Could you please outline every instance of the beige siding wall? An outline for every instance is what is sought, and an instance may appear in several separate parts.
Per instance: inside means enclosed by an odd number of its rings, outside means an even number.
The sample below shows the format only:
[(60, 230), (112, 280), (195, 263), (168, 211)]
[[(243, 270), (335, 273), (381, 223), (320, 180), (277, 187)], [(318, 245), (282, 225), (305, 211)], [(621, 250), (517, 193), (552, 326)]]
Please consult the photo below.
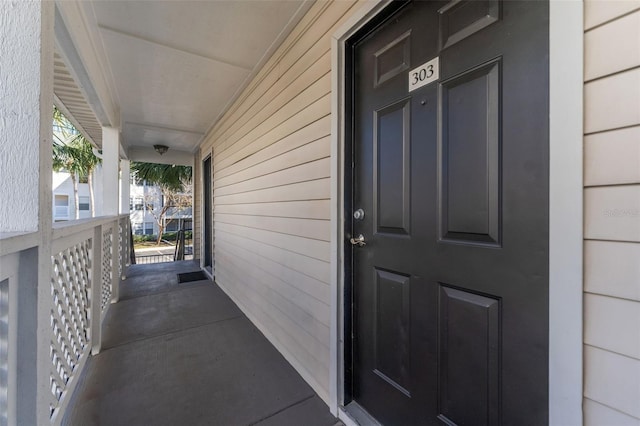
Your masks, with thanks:
[[(209, 132), (197, 158), (196, 177), (201, 173), (200, 161), (204, 154), (213, 151), (214, 179), (214, 216), (216, 280), (327, 402), (329, 393), (330, 259), (330, 49), (330, 35), (359, 7), (352, 2), (317, 2), (313, 7), (216, 126)], [(584, 354), (585, 360), (584, 409), (586, 425), (617, 424), (640, 426), (640, 292), (640, 101), (640, 1), (586, 1), (585, 6), (585, 296)], [(195, 213), (195, 229), (202, 229), (199, 208)], [(197, 188), (197, 207), (202, 202)]]
[(584, 411), (585, 425), (640, 425), (640, 1), (585, 1), (585, 136), (584, 141), (585, 235), (584, 354)]
[(201, 148), (201, 154), (213, 150), (214, 178), (214, 213), (216, 280), (314, 388), (327, 403), (329, 393), (330, 343), (330, 91), (330, 42), (332, 33), (357, 8), (352, 1), (329, 2), (318, 1), (311, 9), (232, 107), (207, 136)]

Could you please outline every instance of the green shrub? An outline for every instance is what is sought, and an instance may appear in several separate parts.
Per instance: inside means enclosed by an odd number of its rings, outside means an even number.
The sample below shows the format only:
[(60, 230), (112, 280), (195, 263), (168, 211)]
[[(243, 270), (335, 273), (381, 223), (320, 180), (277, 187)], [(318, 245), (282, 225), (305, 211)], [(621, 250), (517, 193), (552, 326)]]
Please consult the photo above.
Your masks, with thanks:
[(177, 232), (164, 232), (162, 238), (164, 240), (171, 241), (175, 241), (177, 237)]
[(156, 235), (133, 235), (133, 239), (134, 243), (150, 242), (154, 242), (158, 239)]
[[(162, 239), (164, 240), (171, 241), (176, 241), (178, 233), (177, 231), (173, 231), (171, 232), (167, 232), (163, 233)], [(186, 231), (185, 234), (185, 239), (191, 239), (192, 237), (192, 231)]]
[[(133, 235), (133, 239), (134, 243), (153, 242), (157, 241), (157, 235)], [(161, 240), (172, 241), (176, 241), (178, 232), (164, 232)], [(192, 231), (185, 231), (185, 239), (188, 240), (192, 239)]]

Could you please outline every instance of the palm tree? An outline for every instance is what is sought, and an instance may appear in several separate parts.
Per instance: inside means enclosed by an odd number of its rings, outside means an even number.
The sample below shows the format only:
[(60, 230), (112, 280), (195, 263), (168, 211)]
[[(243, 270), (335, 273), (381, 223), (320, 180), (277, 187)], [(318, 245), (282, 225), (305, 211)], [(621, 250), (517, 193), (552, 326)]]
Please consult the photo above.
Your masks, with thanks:
[(144, 180), (153, 185), (157, 185), (163, 188), (176, 192), (184, 192), (184, 185), (190, 183), (192, 178), (191, 166), (184, 166), (152, 163), (132, 162), (131, 167), (132, 174), (140, 181)]
[(86, 177), (89, 189), (90, 201), (91, 215), (95, 217), (95, 197), (93, 183), (93, 177), (96, 167), (101, 163), (101, 159), (94, 154), (94, 148), (90, 142), (82, 136), (76, 140), (77, 147), (76, 152), (76, 157), (81, 167), (82, 170), (78, 176)]
[(89, 187), (91, 212), (93, 217), (95, 214), (95, 197), (93, 187), (93, 173), (96, 167), (101, 161), (93, 152), (93, 147), (89, 141), (71, 124), (61, 112), (54, 105), (53, 118), (54, 139), (53, 148), (53, 169), (58, 172), (65, 171), (69, 173), (72, 181), (74, 191), (75, 211), (75, 218), (79, 220), (79, 209), (78, 180), (86, 177)]
[(184, 207), (191, 204), (191, 195), (184, 194), (186, 186), (190, 186), (192, 175), (191, 167), (185, 166), (151, 163), (131, 162), (131, 169), (132, 175), (139, 181), (145, 181), (149, 184), (159, 186), (164, 200), (163, 205), (159, 212), (154, 211), (149, 204), (145, 202), (145, 210), (150, 212), (154, 216), (159, 229), (157, 240), (157, 244), (160, 244), (166, 223), (164, 219), (170, 207)]

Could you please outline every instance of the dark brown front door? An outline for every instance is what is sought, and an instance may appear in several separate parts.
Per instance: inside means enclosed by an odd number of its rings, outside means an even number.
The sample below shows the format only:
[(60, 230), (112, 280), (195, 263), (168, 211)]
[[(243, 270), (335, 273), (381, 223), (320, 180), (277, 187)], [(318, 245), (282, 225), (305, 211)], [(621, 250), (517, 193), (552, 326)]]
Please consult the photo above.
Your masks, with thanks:
[(352, 194), (347, 201), (356, 217), (349, 220), (353, 300), (353, 345), (352, 398), (384, 425), (444, 424), (471, 425), (544, 425), (548, 418), (548, 3), (541, 1), (490, 1), (410, 2), (370, 25), (349, 41), (347, 49), (351, 80), (348, 101), (352, 114)]
[(203, 161), (203, 197), (204, 211), (203, 215), (204, 241), (204, 267), (210, 272), (212, 272), (213, 259), (212, 252), (212, 166), (211, 157), (209, 157)]

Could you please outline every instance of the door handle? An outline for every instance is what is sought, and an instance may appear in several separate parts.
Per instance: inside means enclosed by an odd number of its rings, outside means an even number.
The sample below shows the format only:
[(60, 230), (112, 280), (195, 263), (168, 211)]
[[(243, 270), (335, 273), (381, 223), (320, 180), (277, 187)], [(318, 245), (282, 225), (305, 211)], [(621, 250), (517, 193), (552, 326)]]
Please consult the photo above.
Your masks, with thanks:
[(352, 238), (350, 239), (350, 243), (355, 246), (357, 245), (357, 246), (361, 247), (366, 245), (365, 238), (362, 234), (359, 234), (356, 238)]

